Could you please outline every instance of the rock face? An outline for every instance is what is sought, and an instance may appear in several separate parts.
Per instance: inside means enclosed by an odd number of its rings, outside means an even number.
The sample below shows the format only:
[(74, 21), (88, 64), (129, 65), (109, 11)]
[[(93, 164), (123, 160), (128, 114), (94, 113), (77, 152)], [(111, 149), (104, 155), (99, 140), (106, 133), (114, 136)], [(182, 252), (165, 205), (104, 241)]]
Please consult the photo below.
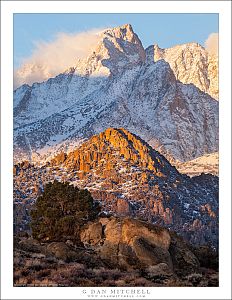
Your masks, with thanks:
[(62, 150), (70, 151), (84, 140), (110, 127), (123, 127), (140, 136), (147, 142), (163, 153), (181, 161), (193, 159), (207, 153), (218, 151), (218, 102), (208, 95), (217, 95), (216, 85), (217, 68), (202, 47), (194, 44), (181, 46), (179, 50), (162, 51), (153, 47), (145, 51), (139, 39), (129, 24), (121, 27), (106, 30), (101, 35), (100, 40), (92, 54), (61, 74), (42, 83), (35, 83), (31, 86), (23, 85), (14, 91), (14, 157), (16, 161), (28, 159), (36, 161), (51, 157)]
[[(97, 222), (88, 224), (83, 229), (81, 233), (81, 239), (86, 247), (90, 247), (98, 252), (102, 259), (108, 260), (123, 267), (130, 268), (139, 268), (148, 269), (148, 273), (159, 273), (172, 274), (174, 269), (183, 268), (187, 268), (191, 264), (191, 270), (199, 268), (199, 262), (193, 253), (188, 249), (187, 244), (182, 243), (176, 238), (179, 241), (173, 240), (168, 230), (145, 222), (129, 218), (118, 218), (112, 217), (110, 218), (100, 218)], [(173, 257), (169, 254), (171, 249)], [(172, 264), (174, 260), (175, 265)]]
[[(55, 180), (68, 181), (80, 188), (87, 188), (95, 200), (100, 202), (103, 212), (121, 216), (129, 216), (138, 218), (164, 226), (176, 231), (194, 244), (203, 244), (210, 243), (217, 247), (218, 237), (218, 177), (207, 174), (191, 178), (181, 174), (157, 151), (139, 137), (122, 128), (109, 128), (105, 131), (94, 136), (75, 150), (67, 154), (61, 153), (41, 167), (28, 164), (28, 169), (21, 164), (16, 166), (17, 172), (14, 184), (14, 198), (24, 202), (26, 196), (29, 203), (38, 197), (39, 190), (46, 182)], [(23, 194), (26, 181), (29, 187)], [(32, 190), (32, 185), (38, 188)], [(99, 233), (98, 240), (102, 234)]]
[[(118, 129), (114, 128), (109, 128), (98, 135), (93, 136), (88, 142), (83, 144), (76, 150), (66, 155), (62, 155), (60, 154), (54, 158), (51, 162), (52, 165), (59, 165), (63, 164), (68, 167), (74, 167), (80, 171), (86, 173), (93, 169), (100, 172), (104, 172), (105, 175), (113, 173), (120, 157), (127, 161), (129, 161), (133, 164), (153, 172), (160, 177), (165, 176), (160, 171), (165, 163), (165, 159), (156, 151), (138, 137), (123, 128)], [(64, 160), (63, 157), (67, 157)]]
[(148, 55), (147, 56), (148, 59), (156, 61), (163, 59), (170, 64), (170, 66), (174, 73), (177, 80), (178, 80), (185, 84), (189, 84), (192, 83), (202, 91), (212, 96), (213, 98), (218, 99), (219, 95), (218, 78), (218, 58), (214, 55), (210, 55), (207, 50), (197, 43), (187, 43), (189, 44), (178, 45), (170, 48), (164, 49), (159, 48), (157, 44), (146, 49)]

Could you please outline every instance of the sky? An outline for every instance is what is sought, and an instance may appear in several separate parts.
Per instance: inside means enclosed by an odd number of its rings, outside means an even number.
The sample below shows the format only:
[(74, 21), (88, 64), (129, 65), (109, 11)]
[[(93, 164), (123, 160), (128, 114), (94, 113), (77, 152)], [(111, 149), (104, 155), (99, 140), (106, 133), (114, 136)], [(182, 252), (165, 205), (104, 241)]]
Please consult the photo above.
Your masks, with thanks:
[(162, 48), (170, 47), (179, 44), (190, 42), (197, 42), (203, 46), (209, 34), (218, 32), (218, 14), (14, 14), (14, 65), (17, 69), (24, 59), (32, 55), (36, 47), (37, 43), (53, 41), (56, 37), (57, 33), (76, 33), (93, 29), (100, 28), (116, 27), (127, 23), (131, 24), (134, 30), (138, 35), (142, 43), (145, 48), (150, 45), (156, 43)]

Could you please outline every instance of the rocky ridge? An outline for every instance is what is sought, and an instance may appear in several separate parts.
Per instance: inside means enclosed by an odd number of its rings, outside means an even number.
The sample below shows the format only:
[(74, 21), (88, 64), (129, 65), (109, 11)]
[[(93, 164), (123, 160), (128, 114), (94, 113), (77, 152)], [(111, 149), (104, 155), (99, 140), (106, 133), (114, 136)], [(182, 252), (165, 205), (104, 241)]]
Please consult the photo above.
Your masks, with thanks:
[[(99, 42), (90, 56), (85, 59), (78, 60), (76, 65), (63, 73), (42, 83), (35, 83), (31, 86), (23, 85), (14, 91), (14, 155), (15, 161), (28, 159), (35, 162), (45, 159), (51, 159), (52, 155), (61, 151), (70, 151), (85, 140), (109, 127), (123, 127), (140, 136), (150, 144), (163, 153), (181, 161), (189, 160), (218, 150), (218, 102), (192, 84), (182, 84), (176, 77), (176, 73), (164, 59), (158, 60), (150, 59), (149, 51), (144, 49), (138, 37), (134, 32), (129, 24), (104, 31)], [(197, 49), (195, 60), (186, 55), (183, 64), (200, 67), (196, 74), (203, 77), (203, 70), (207, 62), (200, 68), (202, 62), (194, 63), (207, 55), (202, 47), (188, 47)], [(193, 74), (195, 69), (189, 72), (189, 68), (186, 74)], [(192, 80), (186, 78), (187, 82)]]
[(58, 155), (52, 160), (42, 167), (32, 165), (29, 163), (25, 166), (19, 164), (15, 166), (14, 198), (18, 200), (22, 199), (21, 193), (24, 184), (36, 186), (32, 191), (29, 187), (24, 194), (29, 202), (34, 203), (41, 186), (46, 182), (55, 180), (68, 181), (81, 188), (88, 188), (95, 199), (101, 203), (102, 210), (107, 213), (124, 216), (132, 216), (171, 228), (179, 233), (194, 244), (201, 244), (210, 243), (217, 248), (218, 234), (218, 177), (204, 174), (191, 178), (181, 174), (158, 152), (137, 136), (124, 129), (109, 128), (105, 131), (93, 137), (74, 151), (67, 154), (63, 152)]
[(146, 50), (148, 54), (147, 57), (152, 60), (157, 61), (163, 59), (168, 62), (175, 75), (176, 79), (180, 81), (185, 84), (189, 84), (192, 83), (202, 91), (209, 94), (213, 98), (218, 100), (219, 96), (218, 75), (218, 57), (215, 55), (210, 55), (204, 47), (197, 43), (187, 43), (189, 44), (178, 45), (170, 48), (164, 49), (161, 48), (156, 44), (147, 48)]

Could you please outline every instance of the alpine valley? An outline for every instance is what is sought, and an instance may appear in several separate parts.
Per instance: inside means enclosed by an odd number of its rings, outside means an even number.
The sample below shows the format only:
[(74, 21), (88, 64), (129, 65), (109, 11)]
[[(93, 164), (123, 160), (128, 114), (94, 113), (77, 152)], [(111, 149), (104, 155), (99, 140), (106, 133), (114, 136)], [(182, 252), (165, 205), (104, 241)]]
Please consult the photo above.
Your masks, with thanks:
[[(158, 45), (151, 45), (146, 50), (130, 24), (119, 27), (107, 29), (99, 33), (97, 43), (90, 55), (82, 59), (77, 59), (76, 64), (54, 78), (48, 78), (43, 82), (23, 85), (14, 90), (14, 234), (27, 231), (30, 235), (30, 213), (34, 206), (38, 197), (43, 193), (45, 184), (54, 181), (67, 182), (81, 189), (88, 189), (96, 203), (100, 204), (101, 211), (98, 220), (87, 225), (81, 231), (82, 246), (85, 245), (83, 257), (87, 257), (89, 248), (103, 258), (116, 257), (118, 267), (122, 257), (135, 255), (138, 265), (157, 266), (155, 251), (165, 251), (159, 257), (159, 267), (167, 267), (171, 274), (181, 272), (192, 264), (197, 272), (207, 260), (192, 248), (208, 246), (216, 252), (218, 248), (219, 202), (218, 156), (219, 124), (218, 61), (217, 56), (208, 53), (206, 49), (197, 43), (189, 43), (162, 50)], [(30, 64), (20, 71), (21, 80), (37, 68), (47, 67)], [(200, 280), (199, 286), (214, 286), (219, 283), (206, 283)], [(120, 250), (122, 243), (131, 254), (126, 255), (124, 250)], [(123, 267), (127, 269), (132, 263), (123, 261)], [(136, 237), (128, 237), (132, 232)], [(161, 286), (168, 286), (163, 281)], [(65, 242), (62, 247), (68, 247)], [(181, 265), (183, 261), (188, 265)], [(180, 242), (179, 237), (185, 240)]]

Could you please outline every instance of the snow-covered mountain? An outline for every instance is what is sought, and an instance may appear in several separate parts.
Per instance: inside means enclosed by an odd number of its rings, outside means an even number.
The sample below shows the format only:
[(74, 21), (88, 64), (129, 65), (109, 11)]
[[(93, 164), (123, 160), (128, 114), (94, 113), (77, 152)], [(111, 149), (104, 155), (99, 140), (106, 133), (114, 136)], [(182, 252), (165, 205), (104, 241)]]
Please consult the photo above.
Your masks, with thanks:
[[(192, 55), (184, 55), (180, 52), (181, 62), (174, 57), (175, 64), (180, 64), (179, 69), (173, 67), (168, 55), (156, 59), (154, 55), (157, 46), (145, 49), (129, 24), (116, 28), (108, 29), (101, 33), (101, 37), (93, 52), (85, 59), (77, 60), (76, 65), (71, 67), (63, 73), (42, 83), (35, 83), (31, 86), (23, 85), (14, 91), (14, 160), (30, 159), (35, 160), (53, 156), (61, 150), (70, 151), (85, 139), (110, 127), (123, 127), (140, 136), (152, 146), (163, 153), (182, 161), (189, 160), (218, 150), (218, 102), (205, 92), (211, 93), (210, 88), (209, 69), (209, 60), (197, 52), (206, 53), (205, 49), (196, 44), (181, 46), (187, 49), (191, 48)], [(187, 78), (194, 77), (196, 69), (183, 68), (187, 65), (198, 66), (197, 81), (188, 85), (182, 82), (192, 82)], [(199, 78), (204, 82), (207, 89), (197, 83)]]
[(206, 49), (197, 43), (190, 43), (186, 44), (180, 45), (165, 49), (162, 49), (156, 44), (147, 48), (148, 57), (156, 62), (157, 61), (163, 59), (168, 62), (176, 77), (176, 79), (186, 84), (192, 83), (202, 91), (209, 94), (214, 98), (218, 100), (219, 95), (218, 84), (218, 57), (215, 55), (209, 54)]

